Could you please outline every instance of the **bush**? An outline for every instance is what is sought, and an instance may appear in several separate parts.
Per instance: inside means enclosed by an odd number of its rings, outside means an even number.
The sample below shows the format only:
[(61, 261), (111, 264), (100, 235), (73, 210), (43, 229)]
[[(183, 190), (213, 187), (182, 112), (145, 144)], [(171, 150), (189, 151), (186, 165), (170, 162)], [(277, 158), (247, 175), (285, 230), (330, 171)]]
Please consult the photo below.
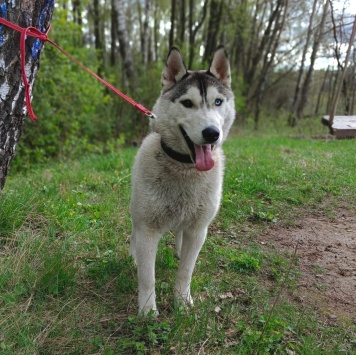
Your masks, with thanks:
[[(148, 119), (143, 115), (96, 80), (63, 55), (55, 48), (47, 44), (42, 54), (41, 65), (36, 80), (33, 93), (33, 108), (39, 120), (34, 122), (28, 120), (17, 150), (17, 157), (12, 164), (12, 168), (18, 169), (59, 157), (63, 159), (77, 157), (89, 152), (110, 152), (125, 144), (141, 139), (147, 133)], [(78, 25), (67, 20), (67, 11), (62, 9), (56, 9), (52, 24), (50, 38), (90, 69), (96, 73), (99, 66), (98, 56), (94, 49), (83, 45), (83, 36)], [(151, 63), (148, 68), (142, 68), (138, 73), (139, 83), (134, 93), (127, 91), (124, 87), (120, 68), (105, 67), (106, 72), (102, 74), (105, 79), (140, 103), (150, 108), (159, 94), (160, 88), (160, 75), (162, 68), (161, 63)]]

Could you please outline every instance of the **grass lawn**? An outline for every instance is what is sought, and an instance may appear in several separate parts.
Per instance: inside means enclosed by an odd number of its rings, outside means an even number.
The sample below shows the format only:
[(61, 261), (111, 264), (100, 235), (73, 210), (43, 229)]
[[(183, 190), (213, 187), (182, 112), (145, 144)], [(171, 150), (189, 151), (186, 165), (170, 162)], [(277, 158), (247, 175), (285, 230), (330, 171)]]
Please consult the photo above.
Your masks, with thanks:
[(195, 306), (189, 313), (174, 308), (173, 285), (178, 263), (174, 256), (174, 238), (168, 234), (161, 240), (156, 267), (156, 290), (160, 315), (157, 320), (137, 317), (137, 283), (135, 266), (128, 254), (128, 240), (131, 228), (129, 215), (130, 173), (136, 149), (123, 149), (115, 154), (86, 156), (79, 160), (53, 163), (9, 176), (1, 197), (0, 212), (0, 354), (9, 354), (232, 354), (356, 354), (356, 320), (346, 318), (335, 325), (326, 324), (320, 312), (305, 307), (297, 302), (299, 274), (296, 257), (275, 250), (263, 248), (256, 240), (260, 233), (277, 224), (292, 225), (303, 215), (322, 211), (332, 217), (334, 208), (342, 204), (355, 212), (356, 204), (356, 140), (316, 140), (270, 137), (236, 137), (225, 143), (227, 164), (221, 210), (211, 227), (194, 272), (192, 288)]

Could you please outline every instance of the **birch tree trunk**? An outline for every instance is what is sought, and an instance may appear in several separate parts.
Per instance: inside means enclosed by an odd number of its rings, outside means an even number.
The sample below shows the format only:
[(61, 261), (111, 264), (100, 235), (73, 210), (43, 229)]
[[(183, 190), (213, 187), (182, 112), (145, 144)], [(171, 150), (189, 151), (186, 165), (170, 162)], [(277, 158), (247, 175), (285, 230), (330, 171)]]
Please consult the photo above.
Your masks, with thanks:
[[(16, 148), (23, 131), (27, 111), (25, 103), (25, 93), (22, 79), (20, 61), (20, 34), (4, 25), (0, 25), (0, 191), (3, 190), (11, 161), (15, 154)], [(47, 29), (52, 17), (54, 0), (36, 0), (38, 1), (27, 0), (12, 2), (0, 0), (1, 11), (0, 16), (22, 27), (32, 26), (38, 28), (43, 32)], [(33, 38), (27, 37), (26, 44), (26, 73), (32, 90), (36, 75), (39, 67), (41, 50), (43, 46), (41, 42)], [(35, 49), (38, 43), (38, 50)]]

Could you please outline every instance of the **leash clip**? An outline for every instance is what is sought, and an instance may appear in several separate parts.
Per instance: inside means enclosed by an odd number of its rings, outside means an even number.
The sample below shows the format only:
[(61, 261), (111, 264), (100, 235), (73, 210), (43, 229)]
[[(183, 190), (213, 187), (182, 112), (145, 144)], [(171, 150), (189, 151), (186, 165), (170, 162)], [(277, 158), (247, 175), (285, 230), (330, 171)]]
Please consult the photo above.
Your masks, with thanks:
[(153, 113), (151, 112), (147, 112), (149, 113), (145, 113), (145, 114), (148, 118), (155, 119), (156, 119), (157, 116)]

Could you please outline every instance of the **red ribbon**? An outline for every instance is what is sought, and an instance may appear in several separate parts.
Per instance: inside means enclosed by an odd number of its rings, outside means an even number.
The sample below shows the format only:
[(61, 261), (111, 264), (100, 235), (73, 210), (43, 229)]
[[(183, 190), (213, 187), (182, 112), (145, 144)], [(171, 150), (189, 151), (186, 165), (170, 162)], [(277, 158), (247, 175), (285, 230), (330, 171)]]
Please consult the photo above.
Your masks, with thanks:
[(63, 49), (56, 43), (49, 39), (47, 35), (50, 29), (50, 26), (45, 34), (39, 30), (33, 27), (23, 28), (4, 19), (0, 17), (0, 24), (3, 24), (21, 33), (20, 42), (20, 50), (21, 66), (22, 76), (25, 88), (26, 102), (27, 109), (31, 120), (36, 120), (37, 118), (32, 108), (30, 97), (30, 85), (27, 78), (25, 68), (25, 42), (27, 36), (37, 38), (44, 42), (48, 42), (55, 47), (71, 60), (84, 70), (94, 77), (104, 85), (114, 92), (116, 94), (125, 100), (141, 112), (150, 117), (155, 118), (154, 114), (142, 105), (137, 103), (131, 98), (124, 94), (109, 83), (104, 80), (91, 70), (85, 66), (71, 55)]

